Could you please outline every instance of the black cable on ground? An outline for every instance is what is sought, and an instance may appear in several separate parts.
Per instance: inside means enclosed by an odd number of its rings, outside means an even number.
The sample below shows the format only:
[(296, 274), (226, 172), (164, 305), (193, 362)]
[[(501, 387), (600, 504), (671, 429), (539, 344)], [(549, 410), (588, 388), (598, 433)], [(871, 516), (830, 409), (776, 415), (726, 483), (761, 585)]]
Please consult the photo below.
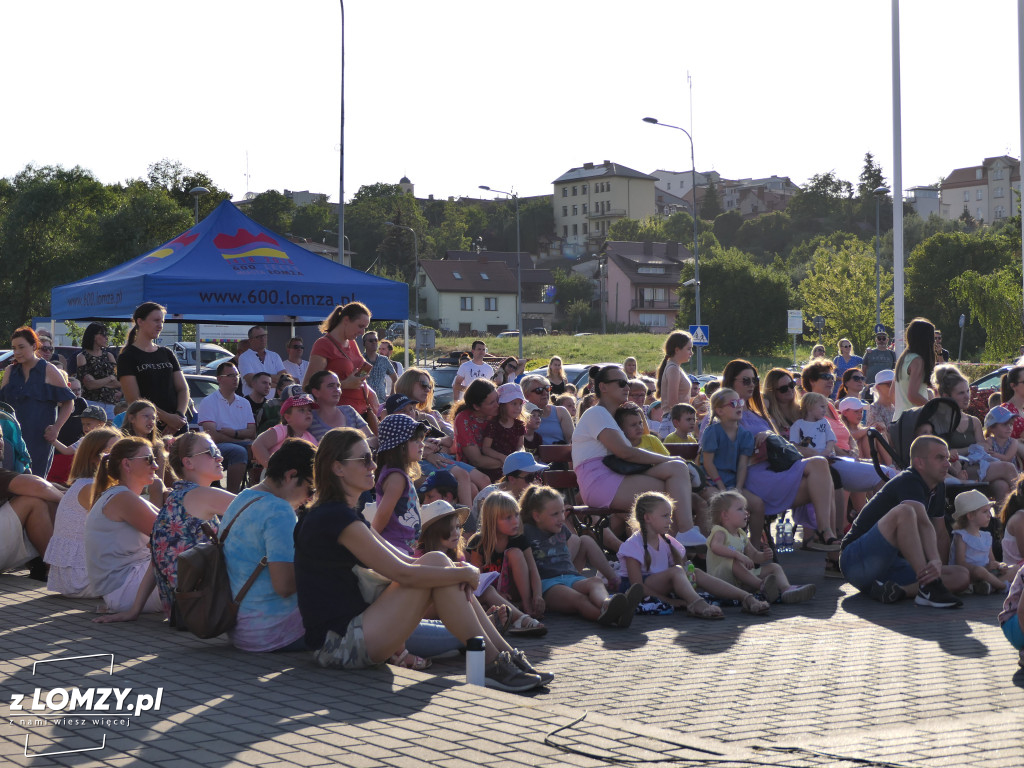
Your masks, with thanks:
[[(659, 758), (633, 758), (588, 752), (568, 745), (555, 743), (552, 738), (557, 734), (571, 728), (585, 719), (589, 712), (585, 711), (582, 715), (569, 723), (554, 729), (544, 737), (544, 744), (561, 751), (608, 763), (620, 765), (633, 765), (665, 763), (699, 766), (730, 764), (776, 768), (778, 764), (740, 758), (729, 758), (723, 753), (676, 742), (661, 740), (676, 748), (702, 753), (718, 759), (702, 758), (665, 757)], [(797, 747), (751, 747), (752, 751), (771, 752), (826, 759), (836, 762), (845, 762), (877, 768), (916, 768), (912, 765), (852, 757)]]

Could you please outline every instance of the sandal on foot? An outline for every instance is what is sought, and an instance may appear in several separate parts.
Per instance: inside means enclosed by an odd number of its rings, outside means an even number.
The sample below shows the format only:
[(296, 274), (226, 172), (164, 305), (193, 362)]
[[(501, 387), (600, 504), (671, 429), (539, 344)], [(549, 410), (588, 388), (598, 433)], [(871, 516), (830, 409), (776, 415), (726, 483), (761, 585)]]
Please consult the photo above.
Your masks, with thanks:
[(541, 637), (547, 634), (547, 627), (542, 623), (527, 614), (524, 613), (510, 625), (508, 632), (509, 635), (525, 637)]
[(717, 606), (710, 605), (704, 598), (699, 598), (686, 606), (686, 612), (691, 616), (702, 619), (709, 619), (711, 620), (724, 619), (724, 615), (721, 609)]
[(503, 635), (507, 632), (512, 622), (512, 617), (511, 612), (506, 605), (496, 605), (487, 610), (487, 616), (500, 634)]
[(403, 648), (402, 650), (396, 653), (389, 658), (388, 663), (401, 668), (422, 671), (427, 669), (433, 664), (430, 660), (410, 654), (408, 650)]
[(777, 602), (781, 594), (777, 582), (776, 574), (772, 573), (765, 577), (762, 582), (760, 591), (764, 595), (766, 600), (769, 604)]
[(805, 545), (807, 549), (815, 551), (830, 552), (839, 551), (841, 543), (839, 539), (833, 536), (826, 539), (820, 531), (814, 531), (810, 539)]
[(617, 625), (624, 612), (629, 606), (625, 595), (620, 593), (611, 596), (604, 601), (600, 615), (597, 619), (597, 623), (601, 625), (608, 626)]
[(762, 615), (770, 612), (770, 604), (760, 599), (754, 594), (749, 594), (742, 600), (741, 607), (741, 611), (754, 615)]

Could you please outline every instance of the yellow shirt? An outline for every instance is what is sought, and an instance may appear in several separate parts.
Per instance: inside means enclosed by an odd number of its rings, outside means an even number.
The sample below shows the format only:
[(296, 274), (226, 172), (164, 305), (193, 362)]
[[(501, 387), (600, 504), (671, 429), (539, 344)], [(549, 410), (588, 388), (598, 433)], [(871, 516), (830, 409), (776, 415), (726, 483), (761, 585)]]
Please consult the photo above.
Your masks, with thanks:
[(677, 432), (673, 432), (664, 439), (665, 444), (673, 443), (692, 444), (696, 444), (698, 441), (693, 435), (689, 434), (684, 438), (680, 437)]
[(639, 448), (663, 455), (668, 456), (669, 453), (660, 440), (654, 434), (649, 434), (642, 437), (638, 446)]

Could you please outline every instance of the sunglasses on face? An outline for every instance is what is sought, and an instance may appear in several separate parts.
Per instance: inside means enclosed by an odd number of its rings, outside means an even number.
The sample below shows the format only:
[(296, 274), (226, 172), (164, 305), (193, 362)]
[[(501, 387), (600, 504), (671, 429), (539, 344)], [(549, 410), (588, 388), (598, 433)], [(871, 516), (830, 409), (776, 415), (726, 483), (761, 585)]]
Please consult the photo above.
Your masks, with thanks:
[(832, 381), (836, 378), (834, 374), (830, 373), (822, 373), (817, 376), (817, 379), (821, 380)]
[(156, 458), (153, 454), (149, 454), (141, 456), (128, 457), (129, 460), (135, 460), (139, 459), (144, 460), (151, 466), (156, 468), (158, 466), (158, 462)]
[(51, 352), (53, 351), (53, 347), (51, 346), (43, 346), (39, 349), (44, 352)]
[(753, 377), (743, 377), (737, 380), (740, 383), (744, 386), (748, 386), (757, 385), (759, 381), (758, 375)]
[(794, 391), (796, 387), (796, 382), (792, 381), (787, 384), (777, 386), (776, 391), (781, 393), (790, 391)]
[(854, 375), (850, 377), (850, 380), (855, 381), (861, 382), (865, 381), (865, 376), (861, 375)]
[(538, 395), (543, 394), (548, 394), (551, 390), (550, 386), (540, 386), (532, 389), (531, 392)]
[(292, 345), (291, 348), (294, 349), (304, 349), (304, 345), (299, 344), (297, 345)]
[(196, 457), (208, 454), (215, 460), (221, 460), (223, 456), (220, 450), (215, 447), (211, 447), (210, 449), (196, 453), (191, 455), (192, 457)]
[(725, 405), (734, 408), (742, 408), (745, 402), (742, 398), (737, 398), (726, 401), (723, 405)]
[(362, 462), (365, 467), (369, 468), (374, 466), (374, 461), (372, 453), (367, 453), (362, 456), (343, 459), (340, 461), (345, 462)]
[(887, 341), (888, 337), (886, 336), (877, 336), (875, 341), (883, 342)]
[(516, 477), (524, 481), (529, 483), (536, 482), (540, 482), (542, 478), (542, 473), (537, 472), (535, 473), (517, 473)]

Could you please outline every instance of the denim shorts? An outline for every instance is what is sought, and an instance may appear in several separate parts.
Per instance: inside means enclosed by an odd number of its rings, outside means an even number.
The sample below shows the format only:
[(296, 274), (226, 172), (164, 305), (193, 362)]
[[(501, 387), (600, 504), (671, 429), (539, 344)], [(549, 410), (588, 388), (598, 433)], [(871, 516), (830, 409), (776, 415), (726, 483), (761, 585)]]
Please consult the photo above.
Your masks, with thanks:
[(541, 594), (543, 595), (547, 590), (556, 585), (563, 585), (572, 588), (574, 584), (587, 578), (578, 574), (565, 574), (541, 580)]
[(1024, 635), (1019, 618), (1015, 615), (1009, 618), (1002, 624), (1002, 628), (1004, 635), (1014, 648), (1020, 650), (1024, 649)]
[(873, 581), (893, 581), (900, 585), (913, 584), (917, 582), (917, 574), (906, 559), (902, 557), (897, 547), (887, 541), (876, 525), (865, 534), (848, 545), (842, 551), (840, 557), (840, 567), (847, 580), (860, 591), (868, 591)]
[(328, 631), (322, 647), (314, 652), (314, 659), (318, 665), (324, 668), (363, 669), (379, 666), (384, 662), (379, 663), (373, 662), (366, 647), (363, 626), (363, 613), (350, 620), (344, 637), (332, 630)]
[(222, 443), (217, 444), (223, 456), (223, 466), (227, 467), (242, 463), (248, 462), (248, 452), (245, 444), (237, 443)]

